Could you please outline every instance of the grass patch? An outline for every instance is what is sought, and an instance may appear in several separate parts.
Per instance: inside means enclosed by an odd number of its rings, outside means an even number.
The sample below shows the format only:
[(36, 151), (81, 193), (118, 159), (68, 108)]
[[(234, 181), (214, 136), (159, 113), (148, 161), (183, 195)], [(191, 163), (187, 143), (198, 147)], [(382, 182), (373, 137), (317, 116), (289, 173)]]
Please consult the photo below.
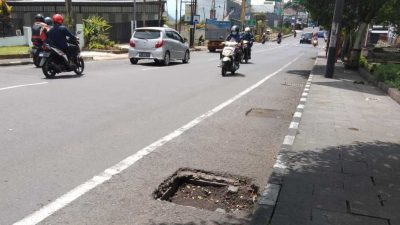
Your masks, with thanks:
[(25, 54), (29, 53), (29, 46), (11, 46), (7, 47), (0, 47), (0, 55), (12, 55), (21, 54)]
[(366, 69), (371, 73), (372, 73), (376, 80), (385, 83), (391, 87), (398, 88), (396, 89), (400, 90), (400, 64), (389, 64), (373, 63), (369, 63), (365, 57), (361, 55), (360, 60), (360, 66), (364, 67)]

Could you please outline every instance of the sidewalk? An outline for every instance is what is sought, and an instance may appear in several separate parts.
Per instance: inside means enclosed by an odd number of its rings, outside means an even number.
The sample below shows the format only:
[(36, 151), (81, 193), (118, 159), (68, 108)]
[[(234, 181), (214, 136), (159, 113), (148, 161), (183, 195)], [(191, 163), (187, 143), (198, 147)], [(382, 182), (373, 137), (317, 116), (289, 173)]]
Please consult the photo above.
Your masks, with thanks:
[[(336, 64), (334, 79), (324, 78), (326, 59), (321, 56), (317, 61), (312, 74), (312, 83), (303, 103), (305, 107), (300, 114), (301, 120), (299, 127), (293, 126), (288, 131), (296, 134), (294, 142), (284, 146), (279, 159), (281, 167), (285, 169), (284, 175), (275, 181), (280, 191), (270, 219), (268, 224), (279, 225), (400, 225), (400, 105), (378, 89), (365, 83), (359, 83), (362, 79), (357, 72), (345, 70), (341, 63)], [(267, 222), (255, 222), (252, 224), (267, 224)], [(274, 177), (269, 182), (273, 183)]]

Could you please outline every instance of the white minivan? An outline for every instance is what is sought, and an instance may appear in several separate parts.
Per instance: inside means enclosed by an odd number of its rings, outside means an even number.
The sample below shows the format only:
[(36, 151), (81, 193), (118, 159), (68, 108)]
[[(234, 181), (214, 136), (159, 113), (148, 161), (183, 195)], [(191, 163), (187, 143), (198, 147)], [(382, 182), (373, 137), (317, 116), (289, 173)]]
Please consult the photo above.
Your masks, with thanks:
[(167, 66), (173, 60), (182, 60), (183, 63), (188, 63), (190, 56), (190, 51), (186, 40), (181, 37), (179, 33), (175, 30), (170, 28), (158, 27), (142, 27), (135, 30), (130, 40), (129, 57), (131, 64), (137, 64), (138, 60), (145, 59), (151, 59), (160, 64)]

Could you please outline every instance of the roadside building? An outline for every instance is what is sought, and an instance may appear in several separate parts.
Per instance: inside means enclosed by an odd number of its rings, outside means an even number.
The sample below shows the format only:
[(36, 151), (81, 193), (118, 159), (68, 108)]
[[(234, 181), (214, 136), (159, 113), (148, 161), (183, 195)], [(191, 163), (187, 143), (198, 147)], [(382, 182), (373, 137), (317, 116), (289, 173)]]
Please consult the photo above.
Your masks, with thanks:
[[(118, 42), (128, 42), (131, 35), (131, 21), (133, 21), (133, 0), (72, 0), (72, 16), (75, 24), (80, 24), (84, 22), (82, 21), (92, 15), (102, 16), (112, 27), (109, 31), (111, 40)], [(12, 19), (15, 29), (22, 29), (23, 26), (31, 26), (35, 15), (39, 13), (43, 14), (45, 16), (51, 16), (56, 13), (65, 14), (65, 0), (8, 0), (9, 5), (13, 7), (12, 15)], [(164, 11), (166, 0), (146, 0), (146, 3), (142, 0), (137, 0), (137, 13), (136, 15), (138, 27), (147, 26), (163, 26), (162, 16)]]

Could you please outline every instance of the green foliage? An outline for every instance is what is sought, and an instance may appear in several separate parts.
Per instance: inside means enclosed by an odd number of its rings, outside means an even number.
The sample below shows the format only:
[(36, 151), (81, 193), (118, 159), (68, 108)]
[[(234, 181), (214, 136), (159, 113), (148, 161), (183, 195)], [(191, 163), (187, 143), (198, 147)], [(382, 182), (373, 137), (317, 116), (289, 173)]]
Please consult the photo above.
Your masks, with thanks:
[(360, 58), (359, 63), (361, 67), (366, 68), (368, 67), (368, 62), (365, 56), (361, 55)]
[(0, 18), (8, 18), (12, 15), (11, 14), (12, 7), (7, 4), (6, 0), (0, 0)]
[(400, 65), (398, 64), (380, 64), (376, 69), (373, 74), (377, 77), (378, 81), (384, 82), (387, 84), (400, 90)]
[(0, 47), (0, 55), (10, 55), (23, 54), (27, 54), (29, 51), (29, 46), (11, 46), (7, 47)]
[(86, 42), (88, 48), (91, 49), (107, 49), (112, 47), (116, 44), (114, 42), (110, 41), (108, 35), (110, 34), (107, 32), (111, 27), (105, 19), (101, 17), (97, 16), (90, 16), (88, 19), (84, 20), (84, 36), (87, 43)]

